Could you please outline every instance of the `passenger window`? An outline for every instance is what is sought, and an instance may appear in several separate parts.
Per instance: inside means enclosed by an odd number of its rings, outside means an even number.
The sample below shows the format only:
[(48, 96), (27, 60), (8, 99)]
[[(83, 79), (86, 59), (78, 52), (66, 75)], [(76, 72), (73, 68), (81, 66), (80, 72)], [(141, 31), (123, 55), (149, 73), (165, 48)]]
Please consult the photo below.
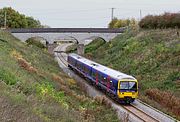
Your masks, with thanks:
[(101, 74), (98, 74), (98, 80), (101, 81), (101, 76), (102, 78)]
[(96, 72), (92, 71), (92, 77), (95, 78), (95, 73)]
[(105, 76), (103, 79), (104, 84), (105, 83), (107, 82), (107, 78)]
[(110, 86), (113, 88), (114, 87), (112, 79), (110, 81)]

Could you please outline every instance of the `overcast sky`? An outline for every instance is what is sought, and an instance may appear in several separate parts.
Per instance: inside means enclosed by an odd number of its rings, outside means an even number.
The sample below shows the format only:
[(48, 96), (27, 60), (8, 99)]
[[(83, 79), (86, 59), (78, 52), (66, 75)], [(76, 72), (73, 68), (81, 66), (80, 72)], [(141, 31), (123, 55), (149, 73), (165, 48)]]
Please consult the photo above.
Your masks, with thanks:
[(0, 8), (7, 7), (11, 7), (23, 14), (30, 16), (32, 16), (37, 19), (41, 21), (42, 24), (51, 26), (52, 27), (107, 27), (107, 25), (111, 19), (111, 9), (109, 8), (116, 8), (114, 12), (114, 16), (118, 18), (130, 18), (135, 17), (133, 18), (139, 19), (140, 17), (140, 9), (142, 12), (142, 16), (144, 16), (148, 14), (160, 14), (166, 12), (180, 12), (180, 0), (0, 0)]

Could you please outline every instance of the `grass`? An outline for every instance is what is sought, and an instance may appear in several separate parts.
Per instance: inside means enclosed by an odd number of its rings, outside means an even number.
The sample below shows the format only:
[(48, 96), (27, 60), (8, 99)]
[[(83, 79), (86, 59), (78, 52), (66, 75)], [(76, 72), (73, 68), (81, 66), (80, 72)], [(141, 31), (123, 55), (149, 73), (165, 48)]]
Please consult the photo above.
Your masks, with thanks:
[(101, 45), (105, 44), (105, 41), (103, 39), (99, 38), (94, 40), (92, 42), (86, 46), (85, 53), (91, 52), (96, 49), (100, 47)]
[[(139, 87), (140, 93), (139, 98), (142, 100), (147, 102), (155, 107), (160, 109), (164, 108), (167, 110), (163, 110), (167, 113), (177, 117), (180, 120), (180, 113), (174, 109), (175, 106), (180, 106), (179, 102), (180, 100), (180, 86), (179, 82), (180, 76), (180, 38), (177, 34), (177, 30), (168, 29), (166, 30), (142, 30), (138, 32), (129, 31), (123, 34), (118, 36), (110, 42), (102, 45), (103, 46), (98, 46), (92, 50), (85, 53), (87, 57), (107, 66), (112, 68), (134, 76), (138, 79), (139, 83)], [(175, 99), (177, 104), (173, 104), (173, 107), (169, 107), (169, 105), (160, 103), (162, 99), (160, 96), (166, 93), (174, 97), (168, 101), (173, 103)], [(151, 89), (158, 89), (158, 92), (160, 95), (158, 99), (150, 94), (153, 94)], [(86, 49), (96, 44), (97, 42), (87, 46)], [(157, 96), (159, 95), (154, 95)], [(165, 98), (168, 99), (170, 98)]]
[(116, 122), (119, 121), (115, 112), (104, 103), (99, 103), (98, 101), (88, 97), (82, 90), (83, 87), (79, 86), (77, 82), (67, 76), (59, 67), (53, 56), (52, 56), (44, 49), (42, 49), (32, 44), (30, 45), (21, 42), (8, 33), (0, 30), (0, 100), (1, 107), (0, 109), (0, 113), (7, 113), (6, 115), (0, 114), (0, 121), (39, 121), (37, 122), (46, 121), (61, 121), (65, 122), (74, 121), (72, 122), (81, 121), (95, 121), (99, 122), (103, 121), (107, 122), (112, 121)]

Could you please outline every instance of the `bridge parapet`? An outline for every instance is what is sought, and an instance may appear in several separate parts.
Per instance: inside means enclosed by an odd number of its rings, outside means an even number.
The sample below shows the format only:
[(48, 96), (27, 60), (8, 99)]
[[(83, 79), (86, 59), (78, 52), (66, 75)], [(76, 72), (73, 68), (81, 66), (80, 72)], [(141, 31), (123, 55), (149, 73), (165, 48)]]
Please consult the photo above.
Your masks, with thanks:
[(105, 28), (19, 28), (15, 29), (8, 29), (9, 32), (14, 33), (122, 33), (127, 29), (125, 28), (119, 28), (115, 29)]
[[(34, 28), (30, 29), (9, 29), (8, 31), (10, 32), (17, 38), (24, 42), (30, 38), (35, 37), (40, 37), (44, 39), (45, 39), (48, 44), (52, 44), (57, 40), (62, 40), (71, 39), (76, 41), (76, 43), (81, 44), (85, 44), (85, 40), (90, 39), (92, 40), (97, 38), (101, 38), (107, 42), (108, 42), (114, 38), (118, 35), (124, 32), (125, 30), (125, 28), (114, 29), (104, 28)], [(82, 52), (84, 51), (80, 51), (78, 52)], [(82, 49), (84, 48), (79, 48)]]

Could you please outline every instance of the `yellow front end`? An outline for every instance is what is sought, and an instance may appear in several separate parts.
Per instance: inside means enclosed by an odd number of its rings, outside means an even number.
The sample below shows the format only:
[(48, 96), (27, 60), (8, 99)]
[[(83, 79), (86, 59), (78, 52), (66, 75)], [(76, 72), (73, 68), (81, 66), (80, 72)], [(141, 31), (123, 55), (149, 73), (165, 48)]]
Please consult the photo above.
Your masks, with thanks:
[(118, 91), (118, 98), (122, 99), (126, 97), (130, 97), (136, 99), (138, 95), (138, 92), (122, 92)]
[[(128, 99), (132, 99), (133, 102), (138, 96), (138, 84), (137, 80), (133, 80), (125, 79), (118, 82), (118, 90), (117, 95), (118, 93), (118, 98), (121, 100), (125, 100), (126, 101)], [(125, 87), (125, 85), (130, 83), (135, 85), (133, 86), (135, 87), (128, 89), (126, 85)]]

